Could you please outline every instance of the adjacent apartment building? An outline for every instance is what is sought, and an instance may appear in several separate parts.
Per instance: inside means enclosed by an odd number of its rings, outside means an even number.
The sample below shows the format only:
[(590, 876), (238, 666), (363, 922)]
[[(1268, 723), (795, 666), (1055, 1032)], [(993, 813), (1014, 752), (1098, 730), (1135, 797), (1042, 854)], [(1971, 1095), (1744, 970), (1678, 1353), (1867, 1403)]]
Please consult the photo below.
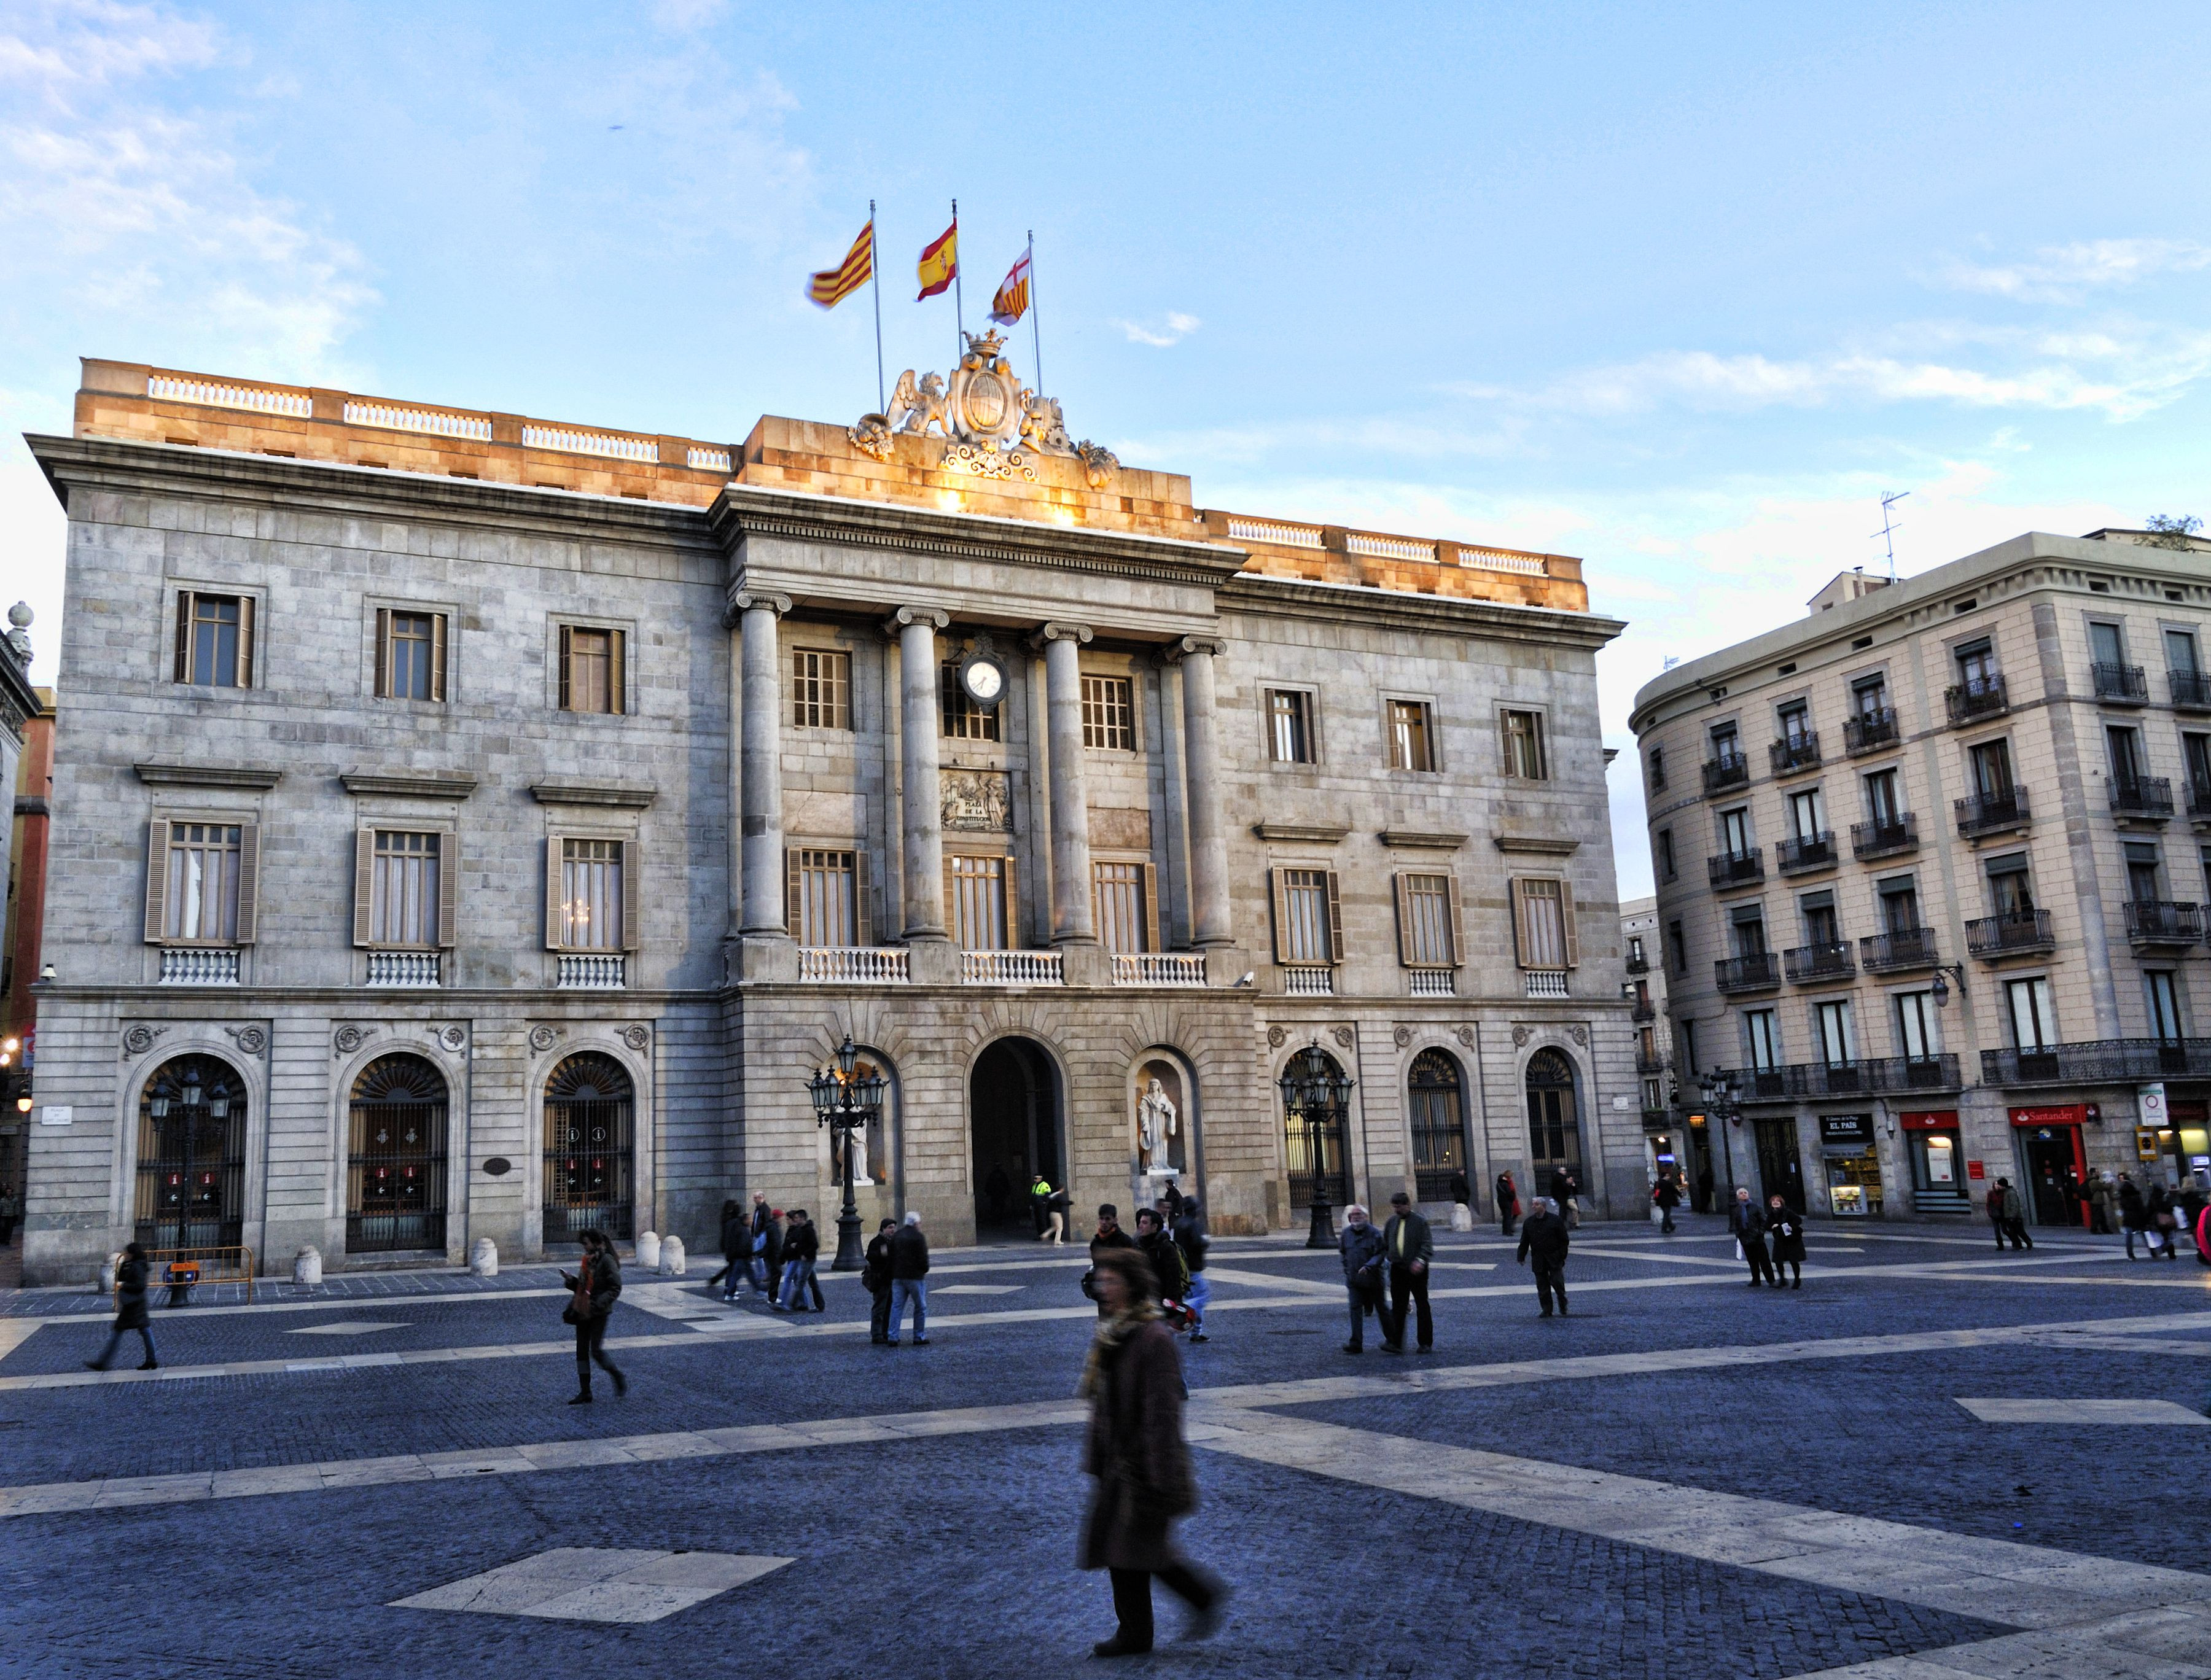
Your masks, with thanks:
[[(1608, 835), (1593, 657), (1620, 626), (1593, 613), (1573, 559), (1199, 509), (1187, 480), (1075, 444), (988, 335), (973, 340), (943, 399), (844, 426), (766, 417), (740, 442), (658, 435), (89, 360), (71, 434), (29, 439), (70, 519), (56, 770), (25, 1266), (33, 1281), (82, 1278), (117, 1246), (251, 1248), (265, 1269), (312, 1243), (336, 1266), (457, 1258), (478, 1236), (530, 1257), (591, 1227), (712, 1245), (722, 1199), (755, 1190), (833, 1219), (846, 1161), (808, 1090), (847, 1037), (888, 1094), (850, 1151), (863, 1216), (918, 1210), (939, 1242), (1027, 1229), (1023, 1193), (1041, 1175), (1086, 1206), (1198, 1189), (1219, 1231), (1290, 1227), (1315, 1199), (1445, 1202), (1451, 1176), (1576, 1170), (1595, 1209), (1639, 1206), (1644, 1178)], [(1292, 1115), (1277, 1084), (1293, 1061), (1349, 1099)]]
[[(1826, 1214), (1853, 1217), (1974, 1212), (1999, 1176), (2026, 1189), (2040, 1223), (2081, 1224), (2075, 1187), (2092, 1171), (2165, 1176), (2210, 1167), (2211, 977), (2203, 906), (2211, 882), (2211, 545), (2171, 535), (2104, 529), (2078, 539), (2032, 533), (1895, 584), (1846, 573), (1814, 600), (1808, 617), (1667, 672), (1638, 694), (1632, 721), (1641, 750), (1681, 1106), (1707, 1115), (1721, 1177)], [(1726, 1087), (1709, 1106), (1699, 1093), (1716, 1075)]]

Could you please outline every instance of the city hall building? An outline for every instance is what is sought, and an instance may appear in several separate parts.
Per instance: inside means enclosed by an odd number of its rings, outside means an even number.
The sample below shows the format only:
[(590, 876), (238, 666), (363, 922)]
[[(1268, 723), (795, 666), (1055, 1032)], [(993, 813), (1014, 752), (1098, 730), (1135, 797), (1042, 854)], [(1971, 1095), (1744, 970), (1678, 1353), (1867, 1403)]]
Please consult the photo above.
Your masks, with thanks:
[[(1172, 1178), (1228, 1233), (1289, 1227), (1314, 1199), (1445, 1201), (1451, 1179), (1575, 1173), (1593, 1210), (1639, 1212), (1646, 1184), (1606, 809), (1593, 657), (1620, 626), (1593, 614), (1574, 559), (1199, 510), (1186, 477), (1132, 468), (1067, 432), (984, 336), (951, 378), (851, 426), (763, 418), (742, 443), (709, 443), (88, 360), (71, 435), (28, 440), (69, 517), (67, 586), (25, 1262), (31, 1281), (82, 1280), (116, 1247), (251, 1247), (269, 1271), (311, 1243), (335, 1266), (457, 1259), (487, 1236), (511, 1259), (551, 1251), (585, 1228), (672, 1233), (711, 1251), (723, 1199), (752, 1192), (833, 1218), (843, 1161), (807, 1090), (848, 1035), (889, 1097), (851, 1149), (863, 1215), (918, 1210), (940, 1242), (1027, 1228), (1026, 1189), (1039, 1175), (1088, 1204), (1151, 1200)], [(1292, 1117), (1275, 1083), (1295, 1056), (1353, 1082), (1340, 1112)]]

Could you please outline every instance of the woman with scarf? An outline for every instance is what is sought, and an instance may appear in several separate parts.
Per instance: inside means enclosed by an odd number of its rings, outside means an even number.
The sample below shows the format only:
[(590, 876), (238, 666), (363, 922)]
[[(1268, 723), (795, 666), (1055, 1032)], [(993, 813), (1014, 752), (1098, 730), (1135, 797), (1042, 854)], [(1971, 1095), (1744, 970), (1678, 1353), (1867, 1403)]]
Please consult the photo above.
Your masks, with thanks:
[(1196, 1502), (1190, 1455), (1182, 1431), (1183, 1381), (1173, 1334), (1162, 1321), (1153, 1267), (1140, 1250), (1107, 1248), (1094, 1255), (1092, 1283), (1101, 1314), (1078, 1392), (1093, 1405), (1083, 1468), (1098, 1481), (1082, 1542), (1081, 1568), (1109, 1571), (1118, 1625), (1114, 1636), (1093, 1647), (1097, 1657), (1134, 1655), (1151, 1651), (1154, 1636), (1151, 1585), (1154, 1574), (1192, 1607), (1194, 1637), (1211, 1633), (1227, 1595), (1225, 1586), (1194, 1569), (1175, 1550), (1168, 1531), (1172, 1520), (1194, 1509)]

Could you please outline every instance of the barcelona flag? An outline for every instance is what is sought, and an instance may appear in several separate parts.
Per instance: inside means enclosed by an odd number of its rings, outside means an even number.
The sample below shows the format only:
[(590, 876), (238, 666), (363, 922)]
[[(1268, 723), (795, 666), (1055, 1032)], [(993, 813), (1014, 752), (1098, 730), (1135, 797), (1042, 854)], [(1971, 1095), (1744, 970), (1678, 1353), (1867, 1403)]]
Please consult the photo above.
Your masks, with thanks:
[(990, 313), (991, 320), (1010, 327), (1029, 309), (1030, 300), (1031, 256), (1026, 251), (1009, 272), (994, 298)]

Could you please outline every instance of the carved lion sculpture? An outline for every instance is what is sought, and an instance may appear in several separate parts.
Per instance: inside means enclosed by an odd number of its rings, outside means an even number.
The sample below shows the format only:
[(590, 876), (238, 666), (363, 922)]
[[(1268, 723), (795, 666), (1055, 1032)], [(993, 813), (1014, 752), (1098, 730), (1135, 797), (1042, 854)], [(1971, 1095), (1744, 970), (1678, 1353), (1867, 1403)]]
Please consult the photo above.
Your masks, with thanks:
[(1077, 452), (1066, 431), (1059, 402), (1033, 393), (1025, 395), (1021, 436), (1037, 452), (1063, 456), (1073, 456)]
[(903, 371), (893, 392), (887, 417), (891, 431), (924, 436), (933, 423), (942, 435), (950, 437), (951, 429), (944, 399), (944, 387), (942, 378), (933, 372), (917, 379), (912, 370)]

